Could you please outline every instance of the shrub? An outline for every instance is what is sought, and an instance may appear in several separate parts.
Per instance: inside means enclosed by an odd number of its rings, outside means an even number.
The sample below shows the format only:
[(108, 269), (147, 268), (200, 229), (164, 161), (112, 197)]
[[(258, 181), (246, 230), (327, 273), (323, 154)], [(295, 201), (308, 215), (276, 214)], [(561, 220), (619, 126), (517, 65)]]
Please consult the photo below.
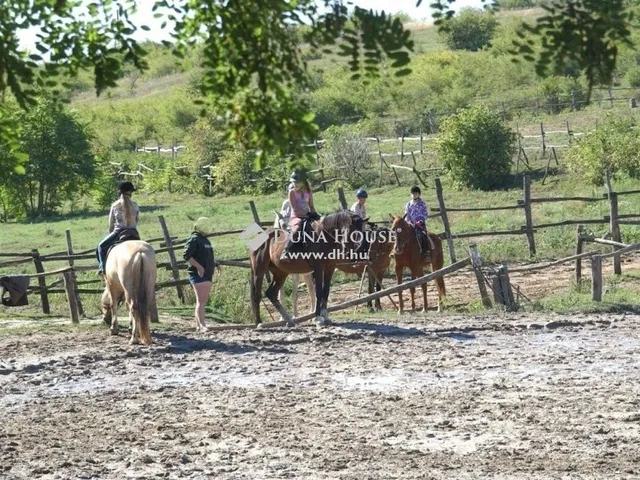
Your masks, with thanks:
[(640, 67), (636, 66), (629, 69), (624, 77), (627, 83), (631, 87), (636, 88), (640, 87)]
[(447, 45), (454, 50), (462, 50), (477, 51), (489, 44), (498, 23), (494, 15), (490, 12), (486, 12), (478, 9), (469, 8), (465, 8), (460, 11), (459, 15), (448, 20), (446, 24), (446, 30), (442, 34)]
[(511, 129), (503, 123), (497, 115), (484, 107), (473, 107), (463, 110), (445, 120), (441, 126), (440, 131), (435, 143), (438, 155), (453, 180), (460, 186), (476, 189), (488, 190), (502, 186), (506, 177), (510, 172), (512, 157), (515, 152), (515, 135)]
[(371, 184), (376, 177), (369, 152), (369, 145), (357, 128), (349, 127), (344, 128), (336, 127), (331, 127), (322, 135), (327, 141), (323, 149), (323, 155), (325, 159), (325, 164), (331, 171), (331, 176), (342, 178), (352, 187)]
[(640, 178), (640, 138), (638, 134), (636, 122), (631, 118), (608, 115), (598, 127), (597, 131), (577, 141), (566, 153), (566, 164), (569, 170), (593, 185), (603, 186), (608, 171), (613, 177), (624, 175), (634, 178)]

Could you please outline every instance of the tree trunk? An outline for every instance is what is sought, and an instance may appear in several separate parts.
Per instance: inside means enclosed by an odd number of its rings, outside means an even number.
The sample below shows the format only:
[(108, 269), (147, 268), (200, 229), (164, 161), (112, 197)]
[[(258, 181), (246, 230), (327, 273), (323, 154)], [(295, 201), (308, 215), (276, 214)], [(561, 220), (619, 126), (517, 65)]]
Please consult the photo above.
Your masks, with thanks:
[(44, 182), (40, 181), (38, 185), (38, 200), (37, 211), (39, 216), (42, 216), (44, 211)]

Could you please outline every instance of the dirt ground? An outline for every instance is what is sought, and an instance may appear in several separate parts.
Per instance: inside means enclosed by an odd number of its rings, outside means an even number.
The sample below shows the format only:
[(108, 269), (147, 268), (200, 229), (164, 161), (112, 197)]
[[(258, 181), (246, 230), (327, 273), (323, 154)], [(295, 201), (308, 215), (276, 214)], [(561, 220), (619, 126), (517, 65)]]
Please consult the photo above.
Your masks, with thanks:
[(99, 327), (82, 331), (5, 335), (0, 338), (0, 477), (9, 479), (58, 478), (116, 479), (133, 478), (334, 478), (341, 479), (438, 478), (640, 478), (640, 316), (627, 315), (585, 316), (440, 316), (430, 314), (342, 323), (320, 330), (310, 327), (264, 331), (233, 331), (199, 334), (177, 322), (154, 332), (155, 347), (129, 347), (126, 334), (114, 338)]

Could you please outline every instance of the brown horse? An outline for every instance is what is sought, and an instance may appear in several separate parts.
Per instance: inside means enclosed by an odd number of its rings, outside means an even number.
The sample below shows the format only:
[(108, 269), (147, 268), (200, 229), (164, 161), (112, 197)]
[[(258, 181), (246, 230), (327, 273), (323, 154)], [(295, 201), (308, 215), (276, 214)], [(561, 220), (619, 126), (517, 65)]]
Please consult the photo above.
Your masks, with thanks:
[[(390, 215), (392, 222), (392, 230), (395, 234), (396, 239), (392, 255), (396, 261), (395, 270), (398, 285), (402, 284), (404, 268), (410, 268), (412, 280), (424, 276), (424, 268), (427, 262), (422, 255), (414, 227), (407, 222), (404, 217), (395, 217)], [(431, 258), (430, 262), (432, 271), (438, 270), (444, 266), (444, 258), (442, 242), (439, 236), (432, 233), (427, 233), (432, 246), (430, 253)], [(438, 311), (440, 311), (442, 301), (446, 294), (444, 281), (441, 277), (436, 280), (439, 293)], [(423, 311), (427, 311), (428, 307), (427, 298), (427, 284), (422, 284), (423, 296)], [(410, 288), (412, 311), (415, 311), (415, 288)], [(404, 307), (402, 292), (399, 292), (399, 313), (403, 313)]]
[(342, 239), (355, 230), (362, 231), (363, 225), (362, 219), (348, 211), (344, 210), (325, 216), (313, 224), (313, 232), (314, 240), (309, 242), (305, 251), (295, 257), (289, 256), (282, 258), (282, 254), (288, 239), (283, 235), (270, 232), (267, 241), (254, 251), (249, 252), (252, 267), (251, 290), (252, 308), (256, 323), (261, 323), (260, 312), (260, 303), (264, 276), (268, 269), (272, 275), (272, 280), (265, 293), (287, 324), (292, 325), (291, 318), (278, 299), (279, 293), (286, 279), (289, 274), (302, 274), (313, 272), (317, 299), (315, 311), (317, 325), (322, 326), (330, 323), (327, 312), (327, 307), (330, 285), (339, 257), (344, 250)]
[[(394, 246), (394, 243), (389, 230), (386, 228), (378, 228), (365, 233), (370, 241), (367, 261), (362, 261), (354, 263), (341, 262), (337, 264), (337, 269), (348, 274), (355, 274), (361, 276), (366, 268), (367, 269), (368, 285), (368, 294), (382, 290), (382, 279), (391, 262), (390, 255)], [(375, 310), (382, 310), (380, 299), (375, 299)], [(372, 302), (370, 300), (367, 304), (369, 310), (373, 310)]]
[(105, 324), (109, 322), (112, 335), (118, 335), (117, 308), (123, 297), (129, 310), (132, 329), (130, 344), (137, 343), (138, 337), (143, 344), (149, 345), (153, 343), (149, 325), (154, 313), (156, 276), (157, 276), (155, 253), (151, 245), (143, 241), (128, 241), (115, 246), (111, 251), (107, 259), (105, 271), (106, 287), (102, 297), (102, 306)]

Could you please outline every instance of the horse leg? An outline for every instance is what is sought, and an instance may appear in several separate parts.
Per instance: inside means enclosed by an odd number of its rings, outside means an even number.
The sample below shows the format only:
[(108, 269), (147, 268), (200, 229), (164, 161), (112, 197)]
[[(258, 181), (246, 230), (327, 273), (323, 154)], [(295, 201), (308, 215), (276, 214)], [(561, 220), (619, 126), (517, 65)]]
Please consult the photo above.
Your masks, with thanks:
[(298, 316), (298, 294), (299, 278), (299, 274), (291, 274), (292, 282), (292, 300), (293, 316), (296, 317)]
[[(423, 306), (422, 313), (427, 312), (428, 308), (427, 299), (427, 284), (423, 283), (421, 286), (423, 295)], [(424, 269), (422, 266), (418, 266), (412, 271), (412, 275), (413, 279), (422, 277), (424, 274)]]
[[(415, 288), (411, 287), (413, 288), (410, 288), (411, 302), (411, 312), (415, 312)], [(412, 272), (411, 279), (411, 280), (415, 280), (416, 278), (414, 274)]]
[(326, 323), (321, 313), (323, 304), (324, 294), (323, 283), (324, 285), (324, 268), (320, 265), (314, 265), (313, 277), (315, 284), (316, 297), (315, 308), (315, 313), (316, 317), (315, 319), (317, 327), (324, 326)]
[[(370, 270), (367, 272), (368, 282), (368, 293), (369, 295), (373, 293), (375, 286), (375, 280), (373, 275)], [(372, 301), (368, 301), (367, 303), (368, 311), (371, 313), (375, 312), (374, 311)], [(379, 301), (380, 300), (376, 299), (376, 308), (378, 305)]]
[(138, 333), (136, 327), (137, 322), (134, 321), (133, 310), (133, 308), (130, 308), (129, 318), (130, 320), (130, 325), (131, 335), (130, 342), (128, 342), (132, 345), (139, 344), (139, 340), (137, 337)]
[(313, 273), (307, 273), (302, 275), (303, 281), (305, 282), (310, 299), (310, 308), (309, 313), (313, 313), (315, 311), (317, 298), (316, 293), (313, 276)]
[(265, 293), (266, 297), (270, 300), (281, 316), (287, 323), (288, 326), (294, 326), (292, 319), (288, 312), (283, 307), (278, 298), (280, 290), (282, 289), (288, 275), (288, 274), (279, 270), (272, 270), (273, 275), (271, 283)]
[[(395, 270), (397, 283), (400, 286), (403, 282), (403, 267), (398, 265), (396, 262)], [(398, 314), (402, 314), (404, 310), (403, 296), (403, 292), (402, 291), (398, 292), (399, 305)]]
[(118, 300), (118, 296), (114, 289), (112, 285), (108, 284), (107, 285), (108, 290), (109, 288), (110, 306), (111, 320), (111, 324), (110, 331), (112, 335), (118, 335), (118, 325), (117, 316)]
[(333, 323), (328, 315), (328, 298), (330, 290), (331, 282), (335, 269), (325, 269), (323, 277), (324, 277), (321, 316), (324, 320), (324, 325), (330, 325)]
[[(376, 292), (380, 292), (382, 289), (382, 274), (383, 273), (379, 272), (375, 274), (375, 288)], [(375, 307), (376, 311), (382, 311), (382, 308), (380, 298), (375, 299)]]

